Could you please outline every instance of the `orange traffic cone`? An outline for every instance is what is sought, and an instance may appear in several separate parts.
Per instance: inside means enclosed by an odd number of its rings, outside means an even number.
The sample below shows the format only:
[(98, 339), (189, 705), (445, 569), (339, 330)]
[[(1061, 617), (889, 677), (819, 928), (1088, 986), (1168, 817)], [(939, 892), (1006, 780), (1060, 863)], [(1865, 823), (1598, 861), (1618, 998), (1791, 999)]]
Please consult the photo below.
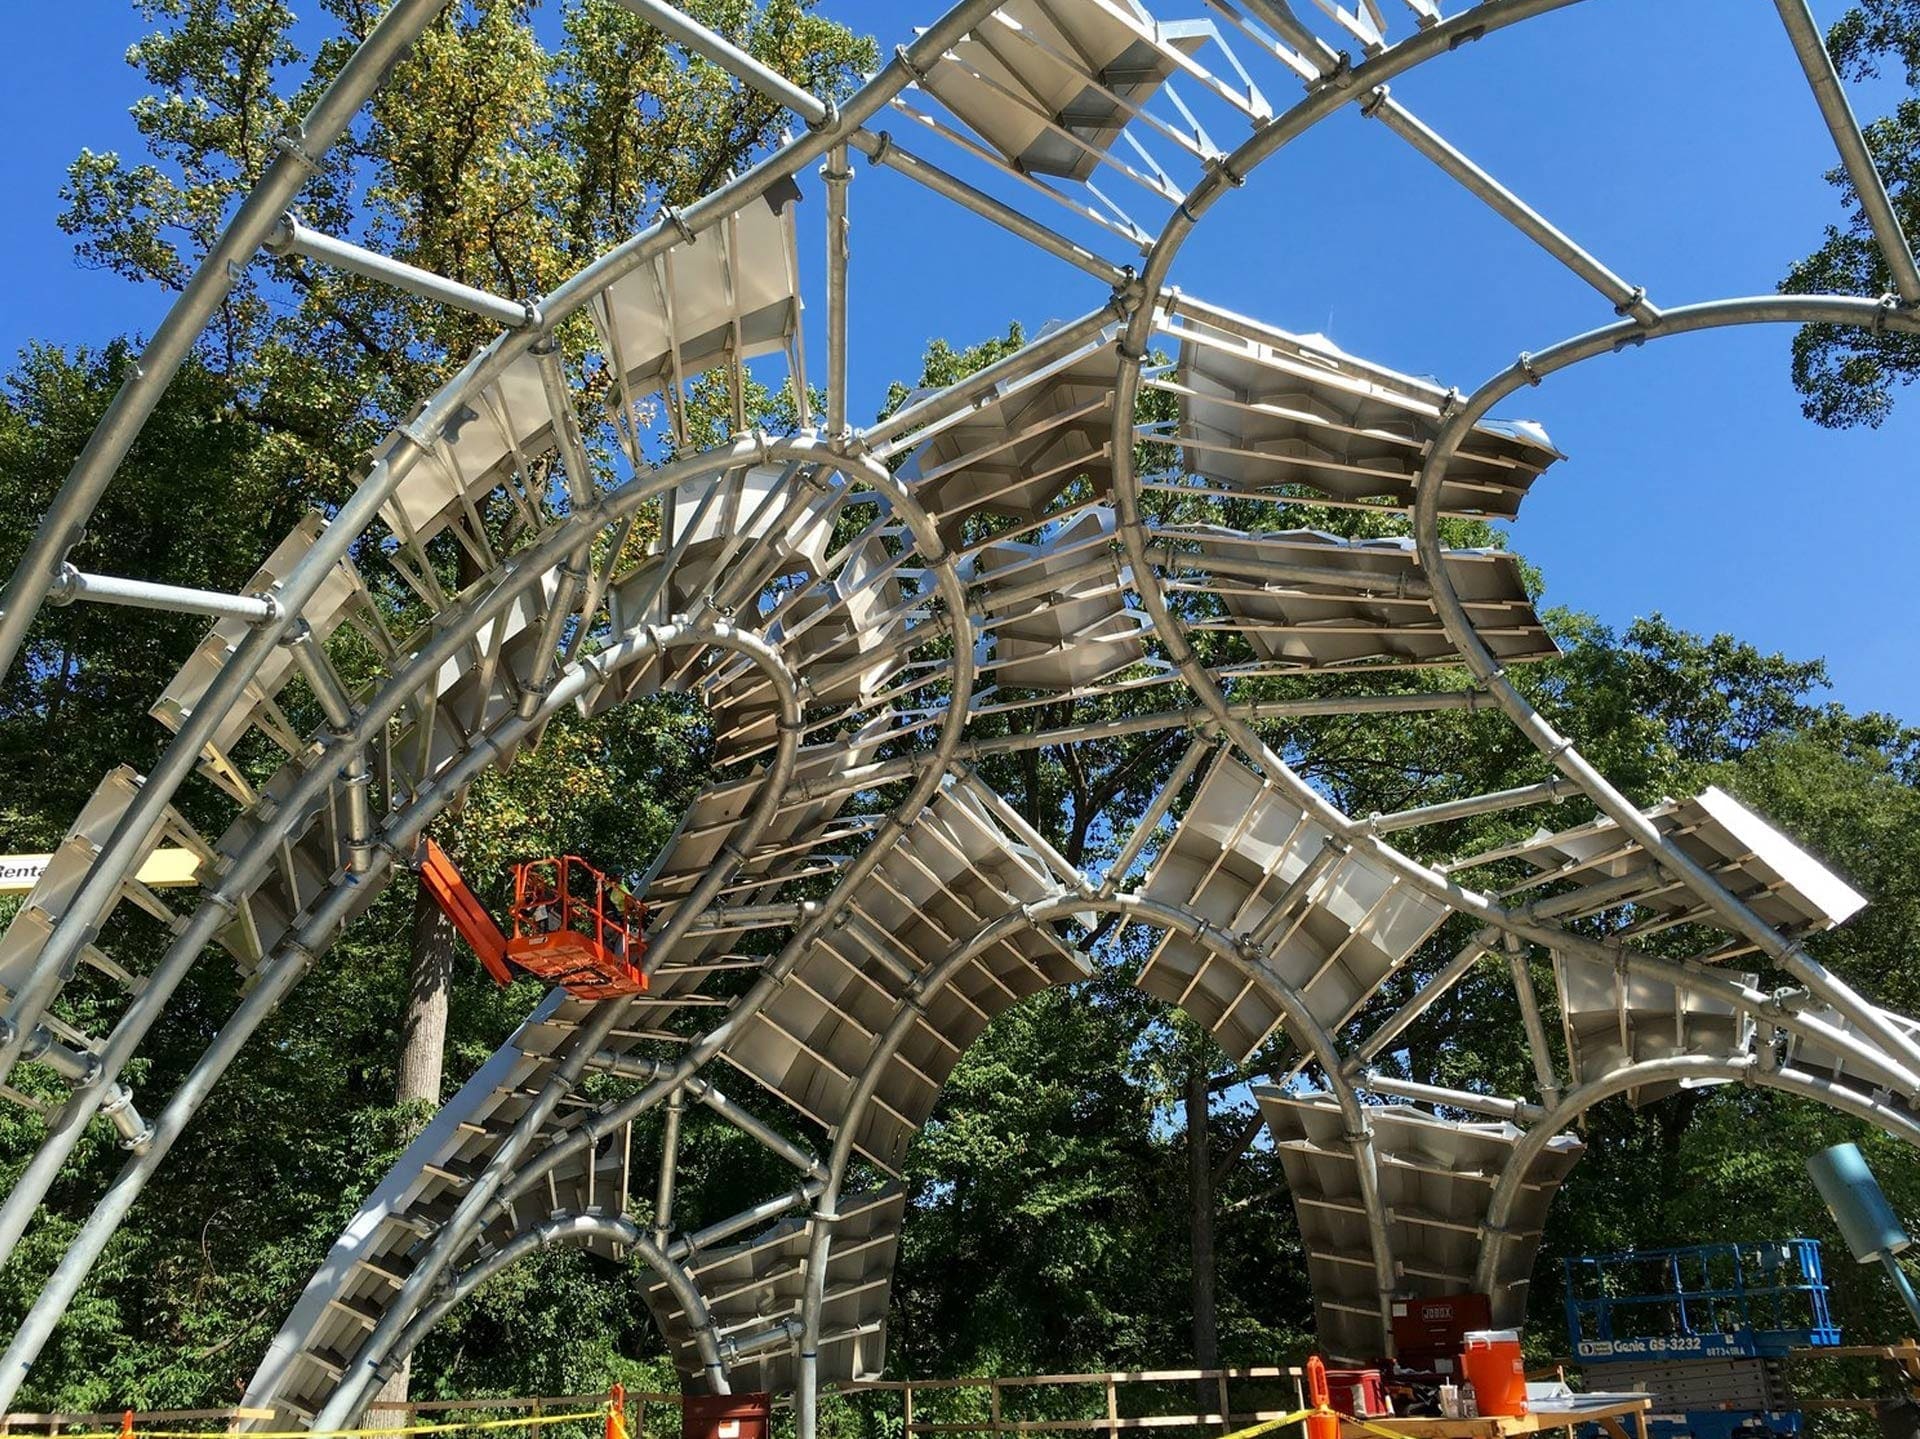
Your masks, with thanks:
[(615, 1383), (610, 1387), (605, 1428), (605, 1439), (629, 1439), (624, 1418), (625, 1393), (623, 1384)]
[(1340, 1439), (1340, 1420), (1330, 1405), (1330, 1394), (1325, 1367), (1319, 1356), (1313, 1354), (1307, 1361), (1307, 1382), (1309, 1403), (1312, 1409), (1305, 1421), (1306, 1439)]

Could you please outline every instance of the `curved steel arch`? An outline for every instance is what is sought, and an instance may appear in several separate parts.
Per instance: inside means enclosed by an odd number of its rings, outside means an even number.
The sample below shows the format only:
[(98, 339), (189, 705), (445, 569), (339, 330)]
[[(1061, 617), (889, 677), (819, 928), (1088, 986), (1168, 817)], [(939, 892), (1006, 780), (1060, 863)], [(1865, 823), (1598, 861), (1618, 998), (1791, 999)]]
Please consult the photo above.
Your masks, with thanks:
[(1633, 319), (1570, 339), (1535, 355), (1525, 355), (1470, 396), (1449, 418), (1426, 461), (1413, 521), (1417, 545), (1432, 578), (1434, 604), (1469, 669), (1491, 692), (1515, 725), (1560, 772), (1580, 786), (1602, 811), (1677, 874), (1726, 921), (1781, 964), (1786, 971), (1910, 1066), (1920, 1066), (1920, 1044), (1805, 952), (1804, 945), (1784, 939), (1714, 877), (1648, 823), (1644, 816), (1542, 716), (1511, 682), (1478, 635), (1440, 558), (1438, 483), (1467, 427), (1503, 396), (1584, 361), (1671, 336), (1755, 323), (1828, 323), (1863, 327), (1886, 326), (1920, 334), (1920, 315), (1904, 314), (1884, 300), (1761, 296), (1668, 310), (1651, 319)]
[[(821, 1177), (806, 1271), (813, 1277), (824, 1273), (835, 1202), (853, 1156), (856, 1112), (872, 1102), (882, 1074), (929, 998), (940, 991), (977, 956), (1011, 931), (1067, 919), (1094, 910), (1184, 932), (1247, 970), (1284, 1004), (1289, 1017), (1288, 1032), (1331, 1069), (1345, 1108), (1358, 1129), (1364, 1127), (1364, 1109), (1351, 1084), (1339, 1077), (1334, 1040), (1310, 1015), (1294, 990), (1239, 938), (1184, 909), (1126, 894), (1102, 898), (1075, 891), (1001, 914), (920, 974), (864, 1067), (847, 1122), (838, 1127), (833, 1151), (817, 1171)], [(471, 1265), (404, 1316), (391, 1347), (369, 1358), (376, 1380), (392, 1370), (420, 1338), (462, 1298), (502, 1268), (551, 1243), (556, 1236), (544, 1223), (530, 1226)], [(563, 1239), (572, 1224), (583, 1225), (581, 1239), (612, 1238), (633, 1248), (674, 1286), (675, 1294), (691, 1311), (705, 1309), (681, 1288), (688, 1283), (683, 1265), (653, 1245), (636, 1245), (627, 1235), (638, 1232), (631, 1223), (594, 1215), (555, 1220)], [(819, 1338), (819, 1285), (810, 1285), (808, 1305), (802, 1315), (802, 1353)], [(615, 1111), (621, 1120), (656, 1106), (668, 1096), (657, 1082)], [(611, 1064), (611, 1071), (658, 1080), (663, 1064), (643, 1062), (630, 1068)], [(539, 1177), (522, 1164), (507, 1181), (508, 1187), (523, 1188)], [(556, 1162), (550, 1151), (534, 1158), (536, 1168)], [(695, 1326), (694, 1334), (711, 1345), (712, 1333)], [(625, 1224), (619, 1231), (594, 1225)]]
[[(6, 956), (0, 1066), (46, 1063), (72, 1087), (41, 1149), (0, 1210), (0, 1255), (11, 1252), (85, 1123), (109, 1107), (137, 1152), (69, 1251), (0, 1365), (7, 1397), (135, 1196), (240, 1045), (391, 873), (396, 856), (470, 780), (529, 741), (563, 704), (601, 705), (685, 675), (730, 723), (722, 755), (751, 772), (696, 799), (722, 817), (708, 862), (673, 879), (672, 918), (653, 947), (657, 999), (541, 1010), (550, 1049), (504, 1047), (528, 1093), (458, 1097), (481, 1135), (470, 1173), (426, 1183), (448, 1156), (408, 1151), (401, 1216), (420, 1229), (406, 1270), (313, 1395), (316, 1425), (339, 1426), (458, 1295), (546, 1240), (637, 1235), (681, 1304), (709, 1384), (726, 1384), (721, 1326), (682, 1261), (810, 1206), (789, 1370), (810, 1436), (842, 1184), (902, 1044), (975, 966), (1001, 989), (1070, 979), (1053, 958), (1017, 953), (1007, 976), (983, 960), (1069, 914), (1116, 912), (1195, 946), (1167, 960), (1224, 1044), (1249, 993), (1262, 997), (1254, 1034), (1292, 1033), (1341, 1116), (1360, 1188), (1377, 1306), (1410, 1281), (1387, 1231), (1368, 1093), (1526, 1118), (1486, 1223), (1478, 1275), (1497, 1273), (1520, 1173), (1597, 1098), (1677, 1076), (1745, 1077), (1816, 1097), (1911, 1137), (1911, 1116), (1856, 1086), (1920, 1092), (1920, 1028), (1880, 1010), (1807, 957), (1800, 939), (1846, 896), (1734, 892), (1747, 862), (1675, 836), (1670, 815), (1635, 810), (1514, 691), (1438, 537), (1438, 519), (1494, 404), (1524, 384), (1619, 345), (1751, 318), (1919, 327), (1920, 276), (1801, 0), (1776, 2), (1900, 292), (1884, 299), (1749, 300), (1663, 311), (1393, 99), (1386, 83), (1432, 58), (1574, 0), (1482, 0), (1390, 41), (1348, 14), (1357, 63), (1277, 0), (1220, 13), (1306, 99), (1276, 114), (1220, 30), (1164, 30), (1129, 0), (964, 0), (837, 109), (802, 92), (656, 0), (623, 3), (802, 116), (808, 130), (751, 170), (600, 257), (505, 329), (397, 433), (338, 516), (247, 597), (216, 596), (59, 571), (65, 549), (181, 354), (210, 291), (195, 280), (48, 516), (0, 616), (3, 663), (58, 573), (64, 599), (120, 596), (247, 624), (176, 716), (176, 738), (136, 794), (75, 825), (91, 860), (44, 896), (45, 932)], [(1185, 300), (1167, 284), (1186, 236), (1253, 169), (1345, 104), (1354, 102), (1598, 291), (1623, 320), (1519, 362), (1465, 400)], [(1134, 414), (1154, 333), (1230, 336), (1256, 368), (1306, 353), (1329, 376), (1290, 383), (1382, 393), (1427, 440), (1404, 489), (1419, 565), (1382, 586), (1364, 555), (1326, 550), (1278, 560), (1146, 520)], [(862, 430), (847, 427), (847, 159), (854, 149), (1095, 278), (1112, 291), (1090, 315)], [(682, 351), (709, 338), (674, 327), (673, 278), (719, 252), (730, 328), (712, 360), (740, 387), (758, 332), (745, 322), (741, 228), (814, 158), (827, 161), (827, 433), (777, 441), (754, 435), (654, 470), (626, 391), (679, 395)], [(72, 1035), (51, 1009), (158, 833), (182, 827), (169, 799), (234, 716), (251, 727), (293, 665), (327, 719), (261, 794), (242, 794), (233, 855), (109, 1036)], [(1349, 817), (1303, 780), (1255, 726), (1300, 715), (1485, 708), (1490, 702), (1532, 739), (1565, 779), (1385, 817)], [(1197, 725), (1230, 745), (1189, 749), (1101, 882), (1078, 875), (964, 764), (1034, 746)], [(1372, 620), (1382, 663), (1464, 663), (1475, 684), (1452, 693), (1268, 702), (1234, 694), (1261, 673), (1334, 673), (1337, 660), (1262, 661), (1249, 586), (1328, 601), (1379, 592), (1431, 612)], [(1538, 863), (1528, 846), (1423, 865), (1386, 837), (1400, 829), (1564, 799), (1570, 781), (1640, 869), (1513, 905), (1454, 877), (1474, 863)], [(1543, 1102), (1435, 1090), (1365, 1069), (1496, 946), (1505, 947)], [(291, 911), (253, 990), (153, 1127), (140, 1121), (117, 1077), (199, 955), (279, 883)], [(1557, 976), (1612, 974), (1624, 1029), (1631, 983), (1729, 1019), (1741, 1052), (1589, 1059), (1561, 994), (1566, 1090), (1526, 965), (1528, 945), (1548, 951)], [(521, 504), (536, 533), (516, 554), (452, 527), (489, 561), (479, 585), (446, 597), (404, 505), (478, 421), (501, 426), (513, 461), (477, 494)], [(690, 1096), (769, 1145), (801, 1173), (796, 1185), (695, 1236), (668, 1235), (680, 1107)], [(349, 695), (326, 658), (327, 596), (349, 555), (379, 552), (425, 601), (433, 626), (385, 655), (372, 693)], [(1146, 253), (1137, 274), (868, 127), (889, 104), (1005, 182), (1039, 193)], [(1657, 906), (1784, 969), (1801, 987), (1776, 993), (1721, 967), (1722, 949), (1678, 961), (1573, 928), (1584, 913)], [(590, 1201), (601, 1145), (660, 1103), (669, 1107), (653, 1236)], [(630, 1012), (678, 1013), (701, 998), (709, 936), (729, 926), (779, 937), (716, 1024), (667, 1040), (625, 1037)], [(590, 313), (619, 399), (597, 436), (628, 460), (633, 478), (602, 494), (553, 328)], [(1379, 937), (1391, 914), (1469, 917), (1480, 933), (1384, 1021), (1367, 1005), (1420, 942)], [(316, 142), (336, 132), (439, 4), (408, 0), (385, 19), (308, 123)], [(213, 286), (262, 239), (297, 183), (298, 139), (201, 269)], [(649, 274), (660, 293), (671, 374), (633, 369), (621, 355), (615, 297)], [(1171, 702), (1144, 717), (1000, 734), (972, 723), (1144, 690)], [(719, 1057), (832, 1136), (825, 1163), (703, 1076)], [(1176, 77), (1253, 128), (1238, 147), (1215, 147), (1184, 100), (1172, 125), (1150, 108)], [(644, 1085), (566, 1129), (550, 1121), (596, 1063)], [(514, 1207), (538, 1185), (574, 1184), (577, 1166), (590, 1199), (571, 1219), (527, 1225)], [(1363, 955), (1351, 1004), (1320, 987), (1349, 943), (1315, 938), (1308, 924), (1345, 925)], [(1111, 169), (1168, 207), (1158, 228), (1142, 225), (1088, 179)], [(630, 524), (644, 504), (668, 517), (649, 567), (620, 568)], [(972, 920), (893, 937), (865, 911), (905, 897), (907, 928), (946, 905)], [(524, 487), (523, 440), (568, 476), (564, 510)], [(1114, 156), (1121, 134), (1174, 147), (1197, 179)], [(434, 706), (469, 686), (481, 693), (476, 727), (442, 736)], [(1221, 628), (1255, 663), (1201, 662), (1190, 636)], [(459, 290), (361, 255), (370, 272), (459, 304)], [(807, 416), (794, 278), (785, 334), (797, 407)], [(325, 871), (304, 891), (285, 854), (318, 837)], [(834, 880), (823, 900), (781, 892), (805, 863)], [(405, 780), (386, 746), (407, 721), (422, 757)], [(1228, 872), (1232, 919), (1202, 913), (1215, 872)], [(523, 674), (502, 656), (516, 617), (532, 641)], [(813, 994), (838, 963), (869, 990)], [(1220, 820), (1215, 784), (1248, 796), (1246, 815)], [(1203, 989), (1216, 962), (1240, 988), (1218, 1004)], [(1104, 45), (1132, 56), (1125, 84), (1094, 58)], [(289, 1403), (287, 1377), (264, 1372), (256, 1398)], [(911, 109), (909, 87), (946, 107), (953, 124)], [(695, 825), (655, 865), (709, 842)], [(1210, 461), (1188, 447), (1182, 469), (1207, 485)], [(871, 1044), (844, 1074), (824, 1054)], [(484, 1235), (502, 1236), (479, 1262), (455, 1268)], [(1118, 891), (1150, 848), (1153, 862), (1135, 892)], [(1070, 108), (1020, 98), (1064, 85)], [(882, 808), (835, 821), (862, 794)], [(514, 405), (546, 414), (523, 436)], [(1195, 57), (1224, 51), (1226, 79)]]
[(634, 1252), (672, 1288), (678, 1298), (703, 1319), (695, 1331), (708, 1386), (713, 1393), (729, 1393), (726, 1362), (705, 1321), (705, 1302), (683, 1266), (668, 1258), (639, 1226), (626, 1217), (580, 1212), (550, 1217), (521, 1231), (515, 1238), (453, 1275), (445, 1289), (411, 1319), (383, 1358), (377, 1372), (382, 1380), (409, 1357), (419, 1342), (458, 1305), (489, 1279), (536, 1252), (561, 1244), (614, 1243)]
[(853, 1154), (855, 1129), (851, 1119), (870, 1103), (886, 1068), (930, 996), (951, 981), (976, 953), (993, 942), (999, 930), (1063, 919), (1093, 909), (1181, 931), (1246, 970), (1275, 998), (1285, 1015), (1287, 1033), (1320, 1063), (1348, 1122), (1369, 1221), (1369, 1245), (1381, 1288), (1382, 1324), (1389, 1325), (1393, 1260), (1372, 1163), (1371, 1137), (1363, 1106), (1339, 1064), (1333, 1039), (1314, 1018), (1298, 992), (1275, 971), (1260, 948), (1181, 907), (1129, 895), (1101, 896), (1083, 891), (1008, 912), (929, 967), (914, 981), (863, 1069), (848, 1110), (848, 1121), (839, 1126), (829, 1161), (829, 1178), (818, 1200), (805, 1274), (808, 1282), (801, 1316), (799, 1383), (796, 1392), (796, 1421), (802, 1432), (811, 1432), (817, 1418), (817, 1352), (835, 1205)]
[(1507, 1236), (1505, 1226), (1528, 1169), (1553, 1133), (1574, 1123), (1595, 1105), (1652, 1081), (1672, 1080), (1697, 1083), (1736, 1082), (1770, 1088), (1814, 1100), (1873, 1123), (1910, 1144), (1920, 1147), (1920, 1126), (1911, 1113), (1823, 1077), (1788, 1068), (1767, 1067), (1757, 1054), (1735, 1062), (1697, 1055), (1683, 1055), (1626, 1066), (1570, 1093), (1543, 1119), (1527, 1131), (1498, 1182), (1493, 1198), (1476, 1283), (1491, 1284)]
[[(73, 1241), (0, 1361), (0, 1374), (18, 1382), (162, 1159), (239, 1049), (322, 952), (337, 931), (372, 895), (371, 885), (413, 839), (483, 770), (496, 760), (510, 735), (491, 735), (469, 755), (465, 773), (436, 794), (422, 797), (396, 818), (371, 872), (336, 884), (256, 985), (161, 1115), (149, 1143), (129, 1161)], [(574, 670), (554, 688), (543, 711), (509, 719), (501, 729), (525, 733), (567, 703), (596, 676), (635, 662), (677, 640), (696, 641), (753, 652), (756, 645), (725, 624), (649, 626)], [(781, 792), (770, 784), (747, 830), (763, 829)], [(603, 1005), (604, 1024), (618, 1019), (621, 1005)], [(675, 918), (682, 932), (693, 917), (691, 905)], [(724, 871), (715, 870), (714, 889), (725, 879)]]

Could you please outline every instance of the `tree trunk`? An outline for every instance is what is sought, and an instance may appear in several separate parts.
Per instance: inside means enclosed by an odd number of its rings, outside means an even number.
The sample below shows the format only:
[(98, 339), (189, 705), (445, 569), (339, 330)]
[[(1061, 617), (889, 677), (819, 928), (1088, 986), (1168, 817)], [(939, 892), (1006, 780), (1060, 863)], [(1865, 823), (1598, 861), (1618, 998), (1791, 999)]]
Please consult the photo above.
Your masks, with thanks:
[(406, 1411), (378, 1408), (382, 1405), (404, 1405), (409, 1400), (411, 1360), (409, 1356), (375, 1394), (370, 1404), (366, 1422), (373, 1427), (396, 1428), (405, 1426), (408, 1422)]
[(1219, 1359), (1215, 1281), (1214, 1195), (1208, 1124), (1210, 1100), (1209, 1071), (1201, 1056), (1196, 1053), (1188, 1070), (1185, 1097), (1189, 1166), (1193, 1349), (1196, 1367), (1206, 1369), (1218, 1367)]
[[(417, 890), (411, 925), (407, 1005), (402, 1021), (400, 1048), (396, 1068), (396, 1100), (402, 1104), (422, 1104), (436, 1110), (441, 1101), (451, 973), (456, 944), (456, 932), (422, 885)], [(410, 1393), (410, 1361), (404, 1362), (375, 1395), (374, 1403), (406, 1403)], [(393, 1411), (383, 1411), (372, 1421), (379, 1425), (398, 1426), (404, 1417)]]
[[(422, 884), (416, 890), (411, 926), (407, 1005), (402, 1021), (400, 1050), (396, 1066), (396, 1101), (401, 1104), (420, 1103), (435, 1111), (441, 1104), (451, 973), (458, 938), (451, 924)], [(374, 1402), (405, 1403), (410, 1395), (410, 1356), (376, 1393)], [(481, 566), (463, 547), (458, 553), (458, 586), (463, 593), (482, 577)], [(384, 1422), (397, 1428), (406, 1416), (389, 1411)]]
[(407, 1006), (403, 1019), (396, 1077), (396, 1100), (402, 1104), (420, 1102), (437, 1109), (441, 1098), (448, 1013), (448, 995), (457, 937), (451, 925), (423, 886), (417, 891), (413, 912)]

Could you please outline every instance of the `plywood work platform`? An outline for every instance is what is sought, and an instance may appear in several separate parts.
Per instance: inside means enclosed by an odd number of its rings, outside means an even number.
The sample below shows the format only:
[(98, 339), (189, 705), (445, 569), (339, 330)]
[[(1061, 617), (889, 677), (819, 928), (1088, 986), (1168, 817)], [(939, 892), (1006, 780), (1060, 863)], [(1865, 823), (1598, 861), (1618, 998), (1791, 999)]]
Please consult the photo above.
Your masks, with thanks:
[(1570, 1433), (1584, 1424), (1596, 1424), (1613, 1439), (1630, 1439), (1627, 1422), (1633, 1423), (1633, 1439), (1648, 1439), (1647, 1417), (1652, 1405), (1652, 1398), (1637, 1398), (1610, 1404), (1577, 1409), (1535, 1411), (1519, 1417), (1489, 1416), (1462, 1419), (1403, 1417), (1394, 1416), (1368, 1421), (1366, 1426), (1351, 1422), (1341, 1424), (1342, 1439), (1376, 1439), (1379, 1431), (1386, 1430), (1415, 1439), (1497, 1439), (1554, 1431)]

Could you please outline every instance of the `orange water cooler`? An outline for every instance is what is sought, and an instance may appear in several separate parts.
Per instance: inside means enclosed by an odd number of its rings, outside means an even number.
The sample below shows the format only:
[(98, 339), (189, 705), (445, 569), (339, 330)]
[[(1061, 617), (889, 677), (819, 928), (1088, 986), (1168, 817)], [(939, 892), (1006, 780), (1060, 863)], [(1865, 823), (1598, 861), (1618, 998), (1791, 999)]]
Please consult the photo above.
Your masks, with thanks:
[(1462, 1358), (1464, 1374), (1473, 1387), (1477, 1411), (1480, 1416), (1524, 1416), (1527, 1412), (1526, 1384), (1523, 1356), (1518, 1332), (1513, 1330), (1479, 1330), (1463, 1335), (1464, 1348)]

